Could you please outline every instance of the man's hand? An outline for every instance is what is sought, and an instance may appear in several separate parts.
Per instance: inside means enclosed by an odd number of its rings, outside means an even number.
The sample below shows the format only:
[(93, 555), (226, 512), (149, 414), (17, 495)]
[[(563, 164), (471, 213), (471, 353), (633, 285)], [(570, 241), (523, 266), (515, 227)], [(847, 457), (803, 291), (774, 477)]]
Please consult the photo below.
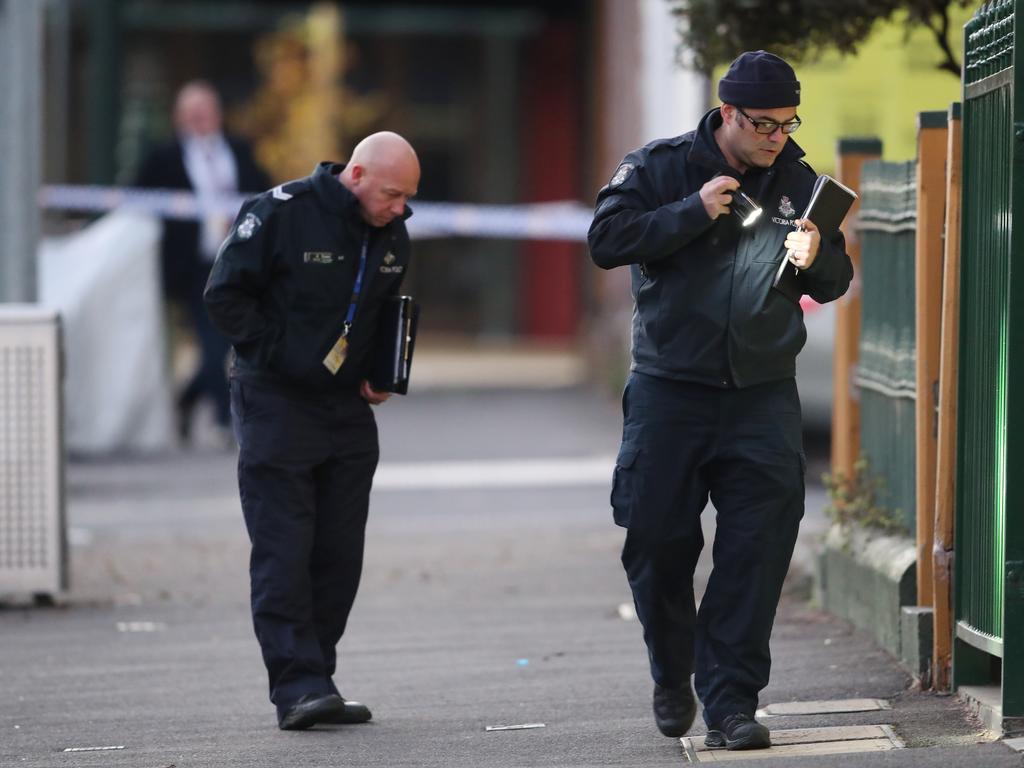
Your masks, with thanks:
[(708, 215), (713, 221), (721, 215), (729, 213), (732, 200), (731, 192), (740, 186), (740, 181), (729, 175), (720, 175), (711, 179), (701, 187), (699, 194)]
[(820, 245), (820, 233), (811, 220), (795, 220), (794, 224), (803, 228), (788, 234), (785, 243), (787, 250), (786, 258), (799, 269), (804, 270), (810, 268), (819, 253)]
[(387, 392), (379, 392), (373, 389), (369, 382), (365, 380), (362, 383), (360, 393), (365, 400), (372, 405), (378, 405), (384, 402), (390, 398), (391, 394)]

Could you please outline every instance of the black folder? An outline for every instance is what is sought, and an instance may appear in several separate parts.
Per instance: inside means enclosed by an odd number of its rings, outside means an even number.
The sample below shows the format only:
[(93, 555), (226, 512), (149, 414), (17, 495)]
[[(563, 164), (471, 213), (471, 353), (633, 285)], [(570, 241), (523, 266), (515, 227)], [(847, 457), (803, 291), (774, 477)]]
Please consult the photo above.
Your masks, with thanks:
[[(820, 175), (815, 183), (809, 203), (801, 218), (811, 220), (817, 227), (823, 240), (831, 239), (836, 233), (857, 197), (856, 193), (830, 176)], [(803, 292), (799, 281), (797, 268), (791, 265), (784, 255), (773, 282), (773, 287), (798, 304)]]
[(375, 390), (400, 394), (407, 394), (420, 308), (411, 296), (391, 296), (384, 300), (380, 313), (369, 380)]

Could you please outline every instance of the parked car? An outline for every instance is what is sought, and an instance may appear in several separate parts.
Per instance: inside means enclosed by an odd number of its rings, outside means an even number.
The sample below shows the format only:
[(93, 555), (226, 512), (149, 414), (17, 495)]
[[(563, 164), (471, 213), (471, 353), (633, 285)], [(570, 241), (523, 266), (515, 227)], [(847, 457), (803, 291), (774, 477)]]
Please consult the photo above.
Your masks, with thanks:
[(833, 395), (833, 346), (835, 322), (835, 302), (820, 305), (804, 296), (803, 302), (807, 332), (807, 341), (797, 360), (797, 382), (801, 400), (805, 431), (817, 433), (828, 433), (831, 427)]

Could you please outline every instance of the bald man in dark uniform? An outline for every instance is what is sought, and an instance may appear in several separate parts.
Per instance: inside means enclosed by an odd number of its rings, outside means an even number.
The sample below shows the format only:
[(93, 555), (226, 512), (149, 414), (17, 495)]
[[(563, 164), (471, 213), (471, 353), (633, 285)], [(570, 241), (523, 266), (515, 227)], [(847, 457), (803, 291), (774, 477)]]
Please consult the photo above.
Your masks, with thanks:
[(367, 706), (342, 698), (335, 684), (336, 646), (344, 631), (360, 578), (370, 489), (378, 458), (377, 428), (371, 408), (390, 396), (374, 390), (367, 380), (379, 313), (386, 298), (397, 294), (411, 255), (405, 220), (412, 213), (406, 204), (417, 192), (420, 170), (416, 153), (402, 137), (386, 131), (369, 136), (357, 145), (348, 164), (320, 163), (309, 177), (282, 185), (245, 203), (221, 248), (204, 294), (212, 321), (234, 346), (231, 387), (234, 426), (240, 445), (238, 471), (241, 502), (252, 547), (250, 566), (253, 617), (281, 730), (302, 730), (321, 723), (360, 723), (372, 717)]

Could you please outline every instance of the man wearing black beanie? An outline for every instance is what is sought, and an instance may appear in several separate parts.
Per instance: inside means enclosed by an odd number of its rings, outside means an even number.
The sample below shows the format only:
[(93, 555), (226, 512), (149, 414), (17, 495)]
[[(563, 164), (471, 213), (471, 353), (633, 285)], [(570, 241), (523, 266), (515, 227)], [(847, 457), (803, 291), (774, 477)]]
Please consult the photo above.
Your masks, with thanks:
[[(644, 633), (654, 685), (653, 705), (656, 724), (665, 736), (680, 737), (690, 729), (697, 709), (690, 674), (703, 707), (708, 747), (751, 749), (770, 747), (769, 730), (754, 719), (759, 693), (769, 682), (771, 628), (803, 513), (805, 464), (794, 362), (807, 337), (799, 303), (771, 287), (784, 258), (792, 264), (800, 291), (823, 303), (844, 295), (854, 274), (841, 232), (824, 239), (811, 222), (796, 218), (807, 206), (816, 176), (789, 135), (799, 127), (800, 85), (791, 66), (775, 55), (759, 51), (740, 54), (717, 86), (722, 106), (707, 112), (694, 132), (656, 141), (627, 155), (599, 194), (589, 237), (591, 257), (603, 269), (629, 265), (635, 302), (631, 370), (623, 396), (624, 429), (611, 491), (614, 521), (627, 529), (622, 558)], [(698, 611), (693, 592), (693, 573), (704, 543), (699, 519), (710, 497), (717, 512), (712, 571)], [(763, 208), (760, 216), (739, 208), (740, 189)]]

